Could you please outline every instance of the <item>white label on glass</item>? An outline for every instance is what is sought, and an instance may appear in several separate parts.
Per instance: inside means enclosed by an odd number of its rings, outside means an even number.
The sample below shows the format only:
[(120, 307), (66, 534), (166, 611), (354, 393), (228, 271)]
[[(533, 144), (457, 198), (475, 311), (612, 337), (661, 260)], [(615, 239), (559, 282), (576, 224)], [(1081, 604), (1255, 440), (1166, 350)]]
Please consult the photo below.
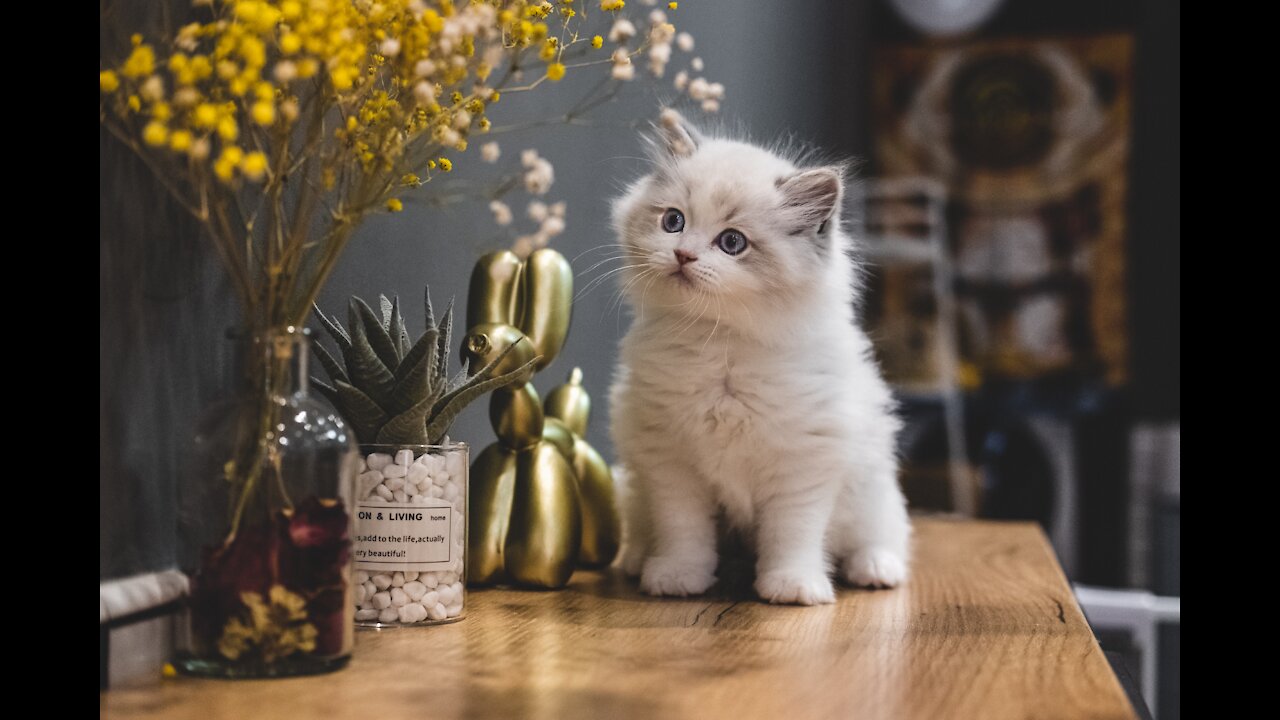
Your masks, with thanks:
[(453, 543), (451, 538), (453, 508), (447, 505), (438, 507), (404, 503), (368, 504), (357, 503), (357, 528), (354, 546), (356, 569), (371, 571), (417, 570), (422, 571), (438, 570), (452, 562)]

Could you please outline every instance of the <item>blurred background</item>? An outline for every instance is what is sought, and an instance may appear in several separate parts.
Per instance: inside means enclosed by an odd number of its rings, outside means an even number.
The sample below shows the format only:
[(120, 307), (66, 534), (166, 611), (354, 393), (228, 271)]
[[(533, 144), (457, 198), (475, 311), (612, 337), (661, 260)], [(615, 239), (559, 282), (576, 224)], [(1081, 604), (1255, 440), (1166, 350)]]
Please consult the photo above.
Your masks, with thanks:
[[(1179, 3), (1146, 0), (799, 0), (725, 13), (728, 3), (686, 0), (669, 19), (694, 35), (706, 77), (727, 87), (722, 111), (710, 118), (689, 107), (691, 119), (766, 142), (786, 135), (858, 161), (858, 178), (848, 210), (870, 271), (862, 314), (909, 421), (901, 440), (904, 488), (916, 510), (1037, 521), (1043, 526), (1106, 649), (1119, 651), (1157, 718), (1179, 717), (1180, 369)], [(235, 348), (223, 335), (239, 318), (231, 287), (208, 244), (134, 157), (102, 132), (100, 163), (100, 460), (100, 577), (104, 580), (173, 566), (175, 498), (194, 425), (201, 411), (234, 384)], [(518, 230), (499, 228), (479, 195), (498, 175), (471, 151), (457, 163), (458, 200), (371, 219), (358, 233), (320, 298), (321, 308), (342, 315), (349, 296), (400, 295), (410, 327), (422, 322), (422, 287), (429, 283), (438, 306), (454, 294), (461, 315), (471, 266), (480, 253), (510, 245)], [(581, 288), (613, 267), (596, 265), (609, 241), (608, 201), (642, 171), (637, 133), (675, 93), (632, 84), (583, 120), (495, 135), (508, 159), (533, 146), (556, 167), (556, 183), (545, 200), (567, 202), (567, 230), (552, 244), (573, 262)], [(626, 316), (608, 280), (578, 298), (567, 348), (536, 384), (545, 393), (577, 365), (596, 404), (588, 439), (609, 459), (607, 390)], [(103, 56), (128, 44), (124, 29), (180, 23), (189, 4), (101, 1)], [(501, 121), (514, 125), (550, 116), (590, 89), (571, 76), (550, 90), (503, 101)], [(484, 403), (477, 403), (457, 422), (451, 435), (480, 446), (492, 439)], [(667, 79), (690, 63), (686, 57), (668, 66)]]

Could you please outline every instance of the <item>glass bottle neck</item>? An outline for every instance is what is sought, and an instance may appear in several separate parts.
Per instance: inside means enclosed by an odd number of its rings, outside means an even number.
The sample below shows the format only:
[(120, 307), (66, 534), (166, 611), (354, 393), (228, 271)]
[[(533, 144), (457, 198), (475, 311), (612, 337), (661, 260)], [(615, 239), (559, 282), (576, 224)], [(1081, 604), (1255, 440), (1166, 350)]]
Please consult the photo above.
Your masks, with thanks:
[(274, 396), (289, 396), (308, 393), (309, 389), (309, 330), (290, 326), (255, 333), (250, 340), (249, 373), (247, 379), (253, 387)]

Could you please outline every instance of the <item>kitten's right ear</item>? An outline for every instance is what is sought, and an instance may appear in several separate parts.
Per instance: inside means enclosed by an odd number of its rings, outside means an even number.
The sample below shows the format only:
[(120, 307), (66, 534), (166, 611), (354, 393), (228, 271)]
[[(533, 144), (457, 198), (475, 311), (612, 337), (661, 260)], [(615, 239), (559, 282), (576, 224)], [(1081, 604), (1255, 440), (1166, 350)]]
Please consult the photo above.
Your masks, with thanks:
[(672, 108), (664, 108), (660, 113), (658, 125), (663, 146), (672, 156), (681, 157), (687, 157), (692, 155), (703, 141), (703, 137), (693, 126), (689, 124), (681, 114)]

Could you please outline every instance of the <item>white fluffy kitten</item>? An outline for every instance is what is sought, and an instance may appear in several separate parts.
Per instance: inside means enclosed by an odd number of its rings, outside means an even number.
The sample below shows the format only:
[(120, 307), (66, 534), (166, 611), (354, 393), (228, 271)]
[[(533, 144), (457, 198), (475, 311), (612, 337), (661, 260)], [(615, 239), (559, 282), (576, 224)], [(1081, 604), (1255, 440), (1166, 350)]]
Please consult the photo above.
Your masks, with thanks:
[(630, 485), (624, 489), (624, 548), (619, 562), (649, 594), (682, 596), (702, 593), (716, 581), (717, 516), (721, 514), (753, 544), (757, 555), (755, 590), (765, 601), (810, 604), (834, 602), (831, 565), (847, 583), (890, 588), (907, 578), (910, 525), (896, 477), (895, 434), (899, 428), (889, 391), (871, 357), (870, 341), (855, 324), (853, 262), (839, 216), (843, 187), (839, 168), (801, 169), (769, 151), (741, 142), (703, 137), (672, 110), (666, 110), (653, 145), (654, 171), (631, 186), (613, 205), (613, 222), (627, 257), (623, 289), (636, 317), (624, 341), (612, 393), (612, 434)]

